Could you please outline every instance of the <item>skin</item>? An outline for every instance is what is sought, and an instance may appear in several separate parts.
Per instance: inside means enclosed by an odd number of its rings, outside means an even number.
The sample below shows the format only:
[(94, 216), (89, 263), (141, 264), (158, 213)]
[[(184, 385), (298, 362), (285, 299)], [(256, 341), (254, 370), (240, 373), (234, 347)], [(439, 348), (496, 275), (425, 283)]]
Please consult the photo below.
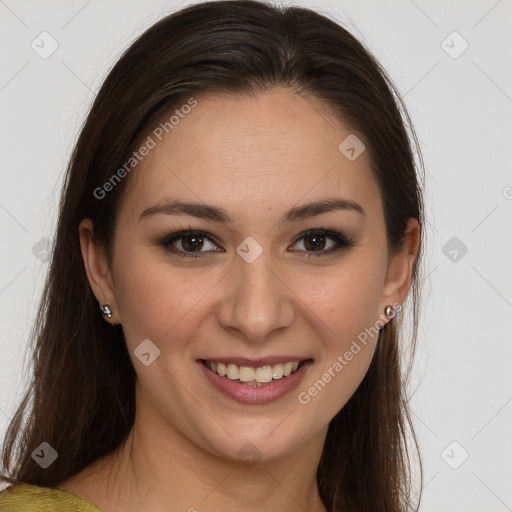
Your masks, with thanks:
[[(80, 225), (82, 252), (89, 281), (99, 303), (111, 305), (114, 323), (121, 323), (137, 375), (136, 420), (126, 445), (57, 486), (91, 501), (106, 512), (189, 510), (325, 511), (316, 486), (316, 473), (329, 422), (345, 404), (365, 376), (378, 339), (371, 337), (358, 354), (306, 405), (296, 398), (322, 377), (364, 329), (382, 323), (384, 306), (405, 301), (420, 240), (417, 220), (409, 220), (403, 249), (393, 254), (388, 249), (381, 196), (365, 152), (351, 162), (337, 148), (352, 130), (330, 115), (318, 101), (283, 88), (247, 97), (206, 96), (198, 98), (198, 104), (132, 173), (119, 205), (111, 266), (101, 245), (94, 241), (92, 220), (86, 218)], [(241, 404), (221, 394), (207, 380), (195, 361), (225, 356), (254, 358), (286, 354), (314, 360), (297, 389), (275, 402), (263, 405)], [(223, 208), (234, 218), (232, 223), (221, 223), (187, 216), (154, 215), (139, 219), (141, 212), (170, 198), (201, 202)], [(365, 211), (337, 210), (289, 223), (278, 223), (285, 211), (294, 206), (334, 196), (357, 202)], [(191, 228), (214, 236), (214, 242), (205, 241), (200, 258), (181, 257), (165, 249), (160, 242), (168, 233)], [(299, 237), (305, 230), (324, 228), (351, 237), (355, 245), (321, 257), (313, 257), (311, 238)], [(162, 352), (150, 366), (144, 366), (133, 352), (144, 339), (150, 339)], [(254, 262), (248, 263), (235, 252), (238, 245), (250, 235), (264, 250)], [(236, 454), (247, 442), (257, 447), (259, 460), (249, 468)], [(337, 244), (335, 240), (326, 237), (324, 251)], [(179, 240), (173, 246), (185, 251)]]

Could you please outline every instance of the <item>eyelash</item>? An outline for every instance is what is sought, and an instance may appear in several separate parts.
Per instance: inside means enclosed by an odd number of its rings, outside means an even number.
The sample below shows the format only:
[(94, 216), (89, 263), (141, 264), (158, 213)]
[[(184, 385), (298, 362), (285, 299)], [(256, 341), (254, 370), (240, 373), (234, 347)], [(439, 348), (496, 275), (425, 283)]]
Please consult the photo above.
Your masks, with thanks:
[[(332, 231), (321, 229), (312, 229), (304, 232), (291, 244), (294, 245), (299, 241), (306, 237), (316, 235), (325, 237), (327, 239), (331, 239), (335, 241), (336, 245), (330, 249), (317, 251), (305, 251), (309, 257), (320, 257), (329, 255), (344, 249), (352, 248), (355, 244), (354, 241), (342, 234)], [(198, 251), (197, 253), (178, 250), (171, 245), (178, 240), (187, 236), (197, 235), (207, 240), (216, 245), (214, 239), (206, 233), (202, 231), (189, 229), (185, 230), (176, 231), (166, 236), (160, 243), (166, 250), (181, 257), (190, 257), (195, 258), (202, 257), (201, 253), (211, 252), (209, 251)], [(294, 250), (291, 252), (305, 252), (300, 250)], [(214, 251), (218, 253), (223, 251)]]

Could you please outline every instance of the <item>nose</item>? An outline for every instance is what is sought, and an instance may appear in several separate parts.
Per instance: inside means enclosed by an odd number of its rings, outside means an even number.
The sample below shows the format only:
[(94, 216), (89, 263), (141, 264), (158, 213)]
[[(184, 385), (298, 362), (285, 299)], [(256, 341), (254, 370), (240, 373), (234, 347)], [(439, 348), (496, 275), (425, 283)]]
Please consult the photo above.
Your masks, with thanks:
[(296, 312), (293, 301), (294, 295), (289, 283), (286, 282), (276, 263), (266, 256), (268, 252), (264, 251), (253, 263), (248, 263), (238, 256), (233, 263), (234, 267), (227, 277), (224, 294), (217, 307), (217, 318), (220, 326), (242, 339), (256, 343), (262, 342), (269, 338), (275, 331), (283, 330), (293, 324)]

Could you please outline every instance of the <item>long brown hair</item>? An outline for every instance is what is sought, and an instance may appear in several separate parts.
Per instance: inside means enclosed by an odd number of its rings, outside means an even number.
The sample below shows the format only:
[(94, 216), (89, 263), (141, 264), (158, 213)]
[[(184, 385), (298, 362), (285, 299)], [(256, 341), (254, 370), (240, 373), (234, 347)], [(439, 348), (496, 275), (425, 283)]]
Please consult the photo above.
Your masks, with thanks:
[[(128, 159), (161, 117), (193, 96), (212, 93), (247, 94), (282, 86), (314, 96), (362, 136), (382, 195), (389, 250), (397, 250), (403, 241), (407, 220), (414, 217), (423, 225), (423, 163), (414, 129), (396, 87), (368, 50), (342, 26), (311, 10), (298, 7), (278, 7), (251, 0), (199, 3), (162, 18), (134, 42), (112, 68), (98, 94), (81, 131), (68, 168), (60, 206), (58, 227), (45, 289), (33, 332), (33, 377), (8, 429), (2, 451), (4, 481), (53, 487), (124, 443), (135, 419), (135, 374), (120, 326), (111, 326), (103, 320), (87, 280), (80, 249), (78, 227), (83, 218), (93, 219), (96, 237), (110, 252), (115, 224), (116, 205), (128, 179), (121, 182), (100, 199), (96, 193)], [(356, 392), (330, 423), (317, 477), (321, 498), (329, 511), (368, 511), (395, 512), (414, 509), (411, 487), (411, 443), (417, 455), (417, 445), (408, 410), (402, 348), (411, 354), (417, 339), (420, 249), (414, 268), (406, 307), (411, 309), (413, 332), (401, 342), (402, 312), (382, 328), (370, 368)], [(48, 442), (58, 453), (58, 459), (45, 470), (35, 463), (30, 454), (43, 442)]]

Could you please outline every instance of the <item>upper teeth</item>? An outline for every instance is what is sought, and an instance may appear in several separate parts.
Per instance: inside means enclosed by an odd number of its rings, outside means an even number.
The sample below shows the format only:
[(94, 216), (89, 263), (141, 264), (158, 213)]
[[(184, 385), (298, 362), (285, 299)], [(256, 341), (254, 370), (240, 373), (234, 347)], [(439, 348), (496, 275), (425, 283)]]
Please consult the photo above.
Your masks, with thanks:
[(239, 380), (243, 382), (250, 382), (254, 381), (260, 383), (266, 383), (288, 376), (293, 372), (297, 370), (299, 365), (299, 361), (274, 364), (256, 368), (247, 366), (239, 366), (235, 364), (226, 364), (207, 361), (206, 363), (209, 368), (221, 376), (225, 376), (232, 380)]

